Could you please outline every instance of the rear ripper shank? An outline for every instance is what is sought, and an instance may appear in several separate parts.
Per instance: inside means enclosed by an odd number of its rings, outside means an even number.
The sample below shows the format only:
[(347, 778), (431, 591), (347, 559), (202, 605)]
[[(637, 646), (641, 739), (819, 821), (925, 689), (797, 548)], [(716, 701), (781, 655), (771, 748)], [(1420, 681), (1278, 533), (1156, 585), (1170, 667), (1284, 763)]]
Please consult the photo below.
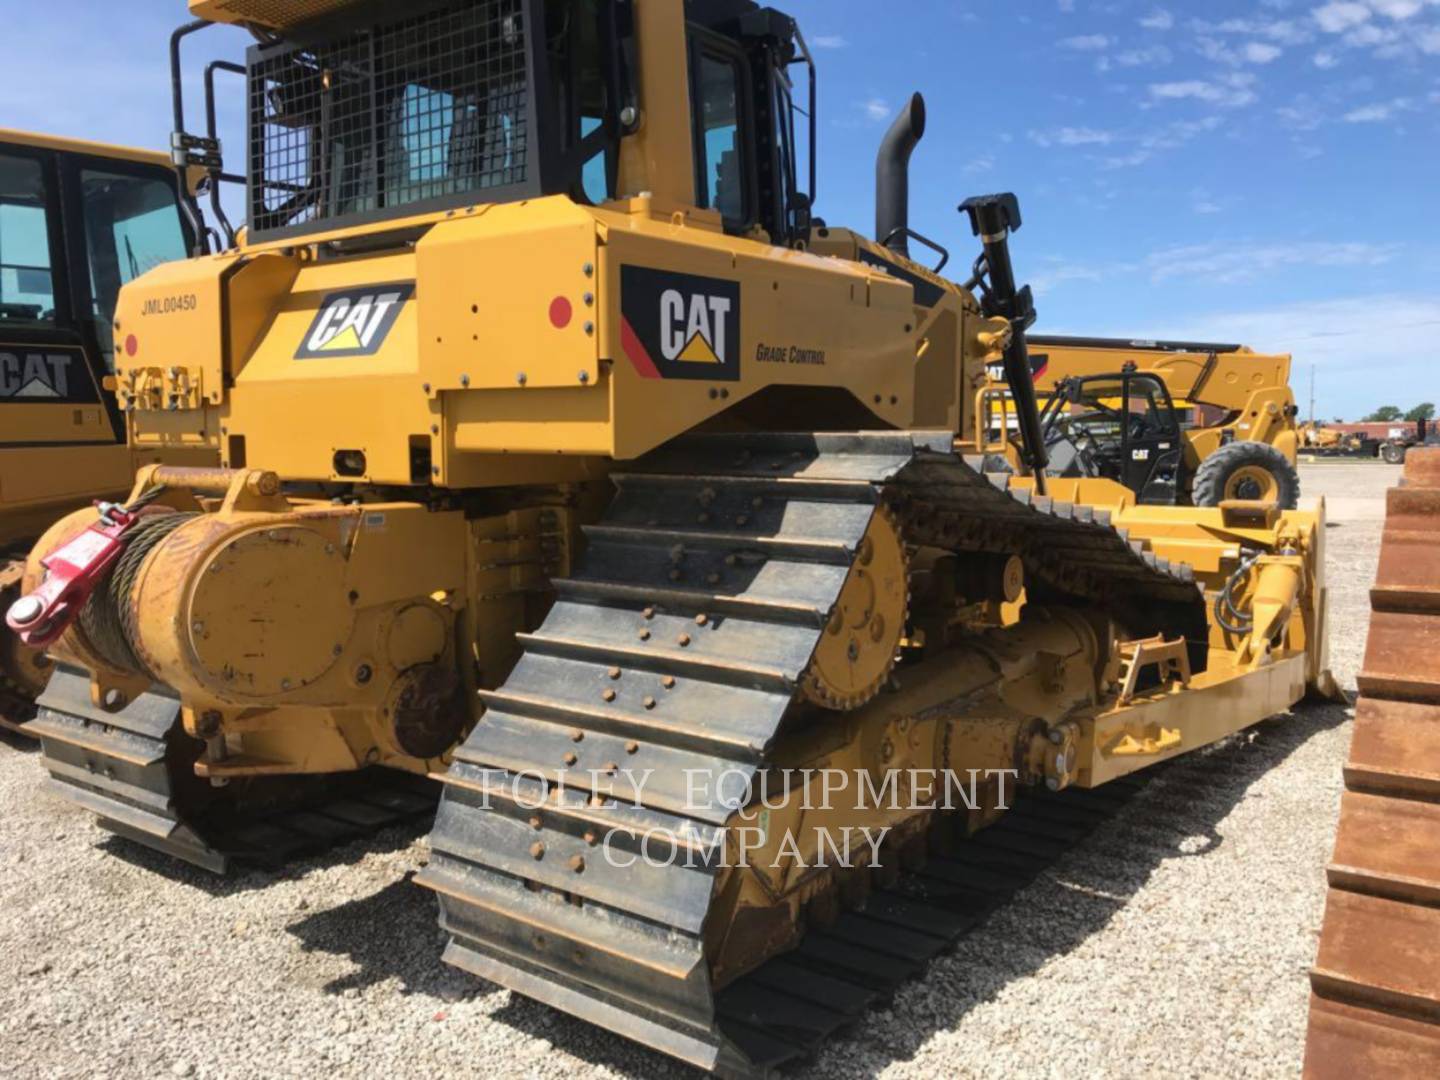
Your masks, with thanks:
[[(1002, 817), (1007, 781), (1051, 791), (1098, 787), (1279, 713), (1326, 677), (1322, 514), (1235, 501), (1212, 509), (1140, 506), (1111, 480), (1045, 477), (1023, 340), (1030, 308), (1009, 267), (1019, 204), (1008, 194), (971, 201), (986, 253), (962, 287), (887, 245), (813, 218), (815, 175), (794, 96), (813, 69), (800, 31), (787, 15), (738, 0), (559, 3), (459, 0), (377, 18), (367, 4), (194, 0), (196, 15), (260, 28), (247, 64), (252, 93), (249, 227), (232, 252), (157, 268), (122, 292), (122, 323), (168, 295), (198, 298), (145, 323), (146, 349), (192, 367), (216, 393), (195, 403), (223, 432), (224, 468), (137, 476), (155, 533), (129, 547), (51, 652), (65, 665), (38, 719), (55, 780), (107, 821), (148, 820), (155, 845), (204, 863), (210, 845), (183, 792), (199, 786), (210, 823), (258, 792), (277, 799), (302, 780), (377, 766), (444, 779), (424, 884), (438, 893), (450, 962), (704, 1067), (751, 1073), (802, 1050), (811, 1036), (765, 1028), (778, 963), (827, 949), (837, 988), (865, 950), (826, 933), (956, 826), (971, 832)], [(995, 475), (969, 435), (988, 364), (1015, 372), (1029, 471)], [(974, 806), (945, 809), (939, 796), (824, 804), (813, 777), (978, 776)], [(46, 557), (94, 521), (93, 510), (56, 523), (28, 562), (25, 591), (44, 589)], [(862, 837), (841, 865), (814, 856), (843, 836)], [(402, 145), (444, 146), (441, 166), (392, 151)], [(765, 348), (823, 358), (824, 363), (760, 363)]]

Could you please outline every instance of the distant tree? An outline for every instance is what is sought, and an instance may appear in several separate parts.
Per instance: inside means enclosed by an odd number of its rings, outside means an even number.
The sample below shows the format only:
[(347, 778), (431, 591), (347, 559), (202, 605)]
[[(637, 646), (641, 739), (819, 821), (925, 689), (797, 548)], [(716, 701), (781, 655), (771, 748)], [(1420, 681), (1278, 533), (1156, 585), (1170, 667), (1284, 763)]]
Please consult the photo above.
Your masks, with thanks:
[(1434, 403), (1426, 402), (1416, 406), (1403, 415), (1405, 420), (1413, 422), (1423, 420), (1428, 421), (1434, 418), (1436, 408)]
[(1402, 411), (1397, 407), (1392, 405), (1387, 405), (1381, 407), (1365, 418), (1362, 422), (1389, 422), (1401, 419), (1403, 415)]

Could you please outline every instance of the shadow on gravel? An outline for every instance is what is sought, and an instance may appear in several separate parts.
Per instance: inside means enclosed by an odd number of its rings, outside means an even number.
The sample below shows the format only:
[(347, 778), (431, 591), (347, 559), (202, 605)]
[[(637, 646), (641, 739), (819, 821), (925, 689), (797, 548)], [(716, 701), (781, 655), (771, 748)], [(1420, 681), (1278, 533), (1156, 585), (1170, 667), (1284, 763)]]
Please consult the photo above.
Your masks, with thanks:
[(886, 1020), (863, 1023), (795, 1076), (865, 1075), (913, 1058), (937, 1032), (953, 1029), (969, 1011), (996, 998), (1012, 982), (1034, 974), (1049, 961), (1068, 954), (1106, 926), (1167, 859), (1210, 854), (1224, 841), (1216, 829), (1254, 784), (1312, 738), (1347, 722), (1352, 706), (1341, 701), (1299, 704), (1291, 714), (1268, 720), (1212, 748), (1179, 758), (1156, 768), (1148, 786), (1112, 820), (1060, 859), (1018, 897), (958, 943), (957, 952), (984, 948), (980, 957), (950, 956), (932, 966), (922, 982), (908, 985), (923, 992), (923, 1000), (910, 1004), (898, 999)]
[(369, 853), (387, 853), (405, 849), (430, 831), (434, 819), (428, 817), (393, 826), (313, 855), (296, 858), (281, 865), (272, 865), (259, 861), (233, 861), (231, 870), (223, 877), (120, 836), (109, 833), (98, 846), (109, 856), (120, 859), (149, 873), (154, 873), (175, 883), (199, 889), (214, 897), (230, 896), (266, 888), (277, 881), (300, 879), (316, 871), (356, 862)]
[[(1216, 828), (1254, 783), (1315, 736), (1347, 721), (1350, 705), (1328, 702), (1301, 705), (1290, 715), (1263, 723), (1207, 751), (1201, 751), (1158, 767), (1150, 783), (1116, 817), (1059, 858), (1035, 882), (956, 943), (960, 952), (988, 935), (1004, 939), (976, 964), (945, 957), (883, 1007), (895, 1013), (847, 1028), (794, 1076), (866, 1075), (913, 1057), (936, 1032), (952, 1029), (971, 1009), (996, 997), (1006, 986), (1073, 950), (1106, 925), (1166, 859), (1210, 853), (1224, 841)], [(434, 897), (406, 877), (374, 894), (301, 919), (288, 928), (308, 949), (349, 957), (358, 970), (325, 986), (332, 994), (396, 978), (403, 993), (433, 993), (451, 1001), (494, 992), (499, 988), (450, 969), (439, 960), (444, 940), (438, 929)], [(649, 1077), (698, 1075), (671, 1059), (516, 994), (491, 1016), (594, 1065)], [(923, 991), (926, 1000), (912, 1012), (902, 1000), (914, 988)]]
[[(286, 929), (300, 941), (303, 950), (348, 957), (358, 970), (325, 984), (324, 991), (335, 994), (398, 978), (402, 993), (433, 992), (446, 980), (439, 956), (443, 943), (438, 927), (438, 909), (431, 892), (413, 884), (413, 871), (375, 893), (299, 919)], [(475, 981), (466, 979), (464, 991), (476, 990)]]
[[(446, 937), (439, 929), (438, 906), (432, 892), (413, 883), (414, 871), (375, 893), (299, 919), (286, 928), (306, 950), (347, 957), (358, 969), (323, 985), (324, 992), (338, 994), (389, 980), (397, 980), (401, 994), (430, 994), (447, 1003), (501, 992), (503, 988), (444, 964), (441, 959)], [(591, 1064), (607, 1066), (622, 1074), (656, 1077), (694, 1077), (700, 1075), (667, 1057), (514, 993), (508, 1002), (492, 1014), (495, 1018), (538, 1039), (547, 1040)]]
[(41, 748), (38, 740), (23, 734), (11, 731), (5, 728), (0, 728), (0, 747), (4, 748), (6, 752), (18, 752), (26, 754), (37, 754)]

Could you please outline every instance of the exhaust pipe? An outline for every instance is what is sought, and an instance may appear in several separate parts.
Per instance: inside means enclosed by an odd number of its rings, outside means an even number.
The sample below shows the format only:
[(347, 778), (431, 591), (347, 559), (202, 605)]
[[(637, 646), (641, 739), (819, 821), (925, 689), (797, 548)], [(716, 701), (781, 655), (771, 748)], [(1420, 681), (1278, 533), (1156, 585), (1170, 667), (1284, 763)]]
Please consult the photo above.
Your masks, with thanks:
[(909, 161), (914, 148), (923, 137), (926, 123), (926, 111), (923, 95), (915, 93), (890, 128), (883, 140), (877, 157), (876, 170), (876, 240), (898, 255), (909, 258), (908, 236)]

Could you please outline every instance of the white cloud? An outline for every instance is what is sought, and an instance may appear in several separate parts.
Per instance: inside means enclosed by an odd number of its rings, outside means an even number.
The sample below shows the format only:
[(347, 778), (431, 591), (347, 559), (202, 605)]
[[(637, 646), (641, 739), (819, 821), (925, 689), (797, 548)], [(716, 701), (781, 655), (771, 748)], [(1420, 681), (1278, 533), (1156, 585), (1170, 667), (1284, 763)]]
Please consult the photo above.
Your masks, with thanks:
[(1032, 130), (1028, 132), (1029, 138), (1038, 145), (1047, 148), (1056, 145), (1068, 147), (1099, 145), (1108, 145), (1115, 141), (1115, 136), (1112, 132), (1084, 127), (1064, 127), (1042, 131)]
[(1100, 34), (1089, 34), (1069, 37), (1061, 40), (1057, 43), (1062, 47), (1078, 51), (1098, 51), (1107, 48), (1111, 41), (1107, 36)]
[(1284, 126), (1297, 131), (1314, 131), (1324, 122), (1325, 114), (1308, 102), (1301, 99), (1294, 105), (1277, 108), (1274, 112)]
[(1418, 46), (1425, 54), (1440, 54), (1440, 29), (1430, 29), (1420, 33), (1416, 40)]
[(1314, 53), (1313, 62), (1316, 67), (1325, 70), (1331, 69), (1337, 66), (1339, 61), (1333, 53), (1325, 50)]
[(838, 49), (847, 47), (849, 43), (847, 39), (839, 35), (819, 35), (809, 40), (809, 44), (820, 49)]
[(1157, 9), (1139, 20), (1139, 25), (1148, 29), (1162, 31), (1171, 29), (1175, 23), (1175, 19), (1172, 13), (1164, 9)]
[(1178, 149), (1202, 134), (1214, 131), (1224, 125), (1221, 116), (1208, 116), (1197, 120), (1184, 120), (1174, 121), (1159, 128), (1136, 135), (1116, 136), (1114, 142), (1128, 144), (1134, 148), (1101, 158), (1102, 167), (1110, 170), (1136, 167), (1144, 164), (1156, 157), (1159, 152)]
[(1232, 310), (1146, 326), (1133, 323), (1065, 328), (1094, 333), (1117, 331), (1127, 337), (1150, 335), (1178, 339), (1243, 341), (1260, 350), (1293, 354), (1296, 378), (1313, 363), (1317, 370), (1318, 411), (1322, 415), (1359, 417), (1392, 398), (1412, 402), (1430, 379), (1436, 333), (1440, 326), (1440, 299), (1423, 295), (1406, 296), (1383, 293)]
[(1259, 98), (1253, 89), (1255, 80), (1253, 75), (1237, 73), (1223, 76), (1214, 81), (1192, 80), (1153, 84), (1148, 89), (1151, 97), (1158, 100), (1171, 100), (1192, 99), (1228, 107), (1242, 107), (1253, 103)]
[(989, 154), (982, 154), (969, 162), (963, 167), (963, 171), (968, 174), (977, 174), (992, 171), (996, 162), (994, 156)]
[(1392, 112), (1391, 107), (1385, 103), (1357, 108), (1348, 112), (1343, 117), (1344, 121), (1351, 123), (1380, 122), (1389, 118)]
[(1265, 39), (1287, 46), (1301, 45), (1313, 39), (1314, 30), (1311, 24), (1298, 22), (1292, 19), (1231, 18), (1215, 23), (1197, 19), (1190, 24), (1198, 34), (1223, 34)]
[(1196, 39), (1194, 49), (1204, 58), (1214, 63), (1219, 63), (1231, 66), (1239, 66), (1242, 62), (1239, 54), (1218, 38), (1203, 36)]
[(891, 110), (887, 102), (880, 98), (871, 98), (859, 104), (859, 108), (864, 116), (868, 119), (875, 122), (881, 122), (889, 118)]
[(1112, 58), (1114, 63), (1122, 67), (1159, 66), (1169, 63), (1173, 57), (1170, 49), (1162, 45), (1156, 45), (1151, 47), (1128, 50), (1117, 53)]
[(1317, 267), (1376, 266), (1389, 262), (1402, 245), (1358, 242), (1307, 241), (1298, 243), (1262, 245), (1239, 243), (1217, 243), (1173, 246), (1153, 253), (1145, 259), (1144, 268), (1153, 282), (1186, 278), (1204, 278), (1213, 283), (1232, 284), (1257, 280), (1276, 270), (1291, 266)]
[(1190, 194), (1192, 210), (1196, 215), (1206, 215), (1219, 213), (1223, 211), (1223, 206), (1214, 199), (1208, 190), (1201, 188), (1193, 188)]
[(1392, 27), (1383, 27), (1370, 22), (1355, 27), (1344, 34), (1342, 39), (1346, 45), (1354, 47), (1371, 47), (1392, 44), (1400, 40), (1403, 36), (1401, 32)]
[(1371, 10), (1363, 4), (1346, 0), (1336, 0), (1316, 9), (1311, 13), (1323, 31), (1329, 33), (1339, 33), (1365, 22), (1371, 17)]
[(1073, 13), (1075, 6), (1075, 0), (1057, 0), (1057, 5), (1059, 10), (1064, 13)]
[(1269, 63), (1281, 55), (1283, 50), (1276, 46), (1270, 44), (1258, 42), (1249, 42), (1244, 46), (1243, 53), (1245, 59), (1249, 62), (1255, 64), (1265, 64)]
[(1152, 150), (1144, 147), (1121, 154), (1106, 156), (1102, 162), (1103, 166), (1108, 169), (1117, 169), (1137, 167), (1146, 163), (1152, 159), (1154, 155)]
[(1261, 41), (1249, 41), (1236, 48), (1232, 48), (1220, 39), (1209, 36), (1201, 36), (1196, 39), (1195, 46), (1196, 51), (1207, 60), (1238, 68), (1246, 64), (1263, 65), (1271, 62), (1283, 54), (1283, 49), (1276, 45)]
[(1400, 97), (1387, 102), (1374, 103), (1351, 110), (1343, 115), (1342, 119), (1349, 123), (1374, 123), (1387, 121), (1398, 112), (1406, 111), (1415, 107), (1412, 99)]
[(1182, 81), (1150, 85), (1149, 92), (1153, 97), (1169, 99), (1196, 98), (1206, 100), (1214, 100), (1212, 84), (1197, 80)]
[(1054, 290), (1055, 286), (1071, 281), (1081, 281), (1096, 282), (1102, 281), (1105, 274), (1092, 262), (1075, 263), (1053, 256), (1039, 260), (1039, 270), (1027, 273), (1027, 282), (1036, 296), (1042, 296)]
[(1377, 13), (1397, 21), (1407, 19), (1418, 13), (1425, 6), (1423, 0), (1367, 0), (1370, 7)]

